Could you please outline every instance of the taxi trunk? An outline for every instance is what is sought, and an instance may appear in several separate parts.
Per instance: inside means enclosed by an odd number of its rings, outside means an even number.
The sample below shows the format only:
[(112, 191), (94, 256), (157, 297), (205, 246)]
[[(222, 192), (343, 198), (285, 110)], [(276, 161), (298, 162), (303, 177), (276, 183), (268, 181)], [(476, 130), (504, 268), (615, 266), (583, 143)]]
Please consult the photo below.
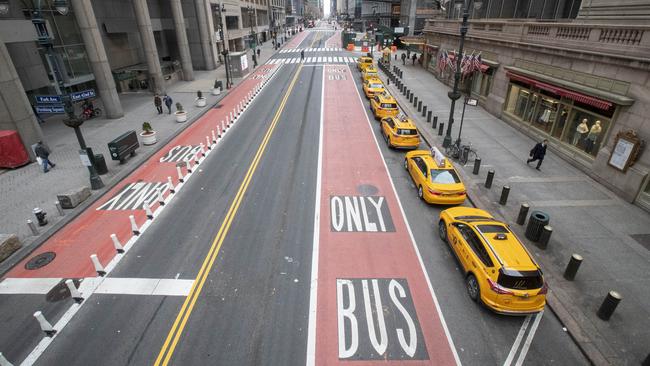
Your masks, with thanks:
[(488, 288), (486, 292), (489, 294), (487, 304), (492, 306), (496, 311), (508, 314), (525, 314), (539, 312), (544, 308), (547, 289), (540, 270), (522, 271), (500, 269), (497, 281), (488, 279)]

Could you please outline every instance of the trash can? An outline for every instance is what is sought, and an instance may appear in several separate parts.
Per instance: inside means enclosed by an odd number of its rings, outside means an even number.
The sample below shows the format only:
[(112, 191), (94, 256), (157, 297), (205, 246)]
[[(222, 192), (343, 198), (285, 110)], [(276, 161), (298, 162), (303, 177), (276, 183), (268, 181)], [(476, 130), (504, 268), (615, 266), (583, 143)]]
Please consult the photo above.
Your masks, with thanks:
[(548, 225), (549, 221), (549, 215), (543, 212), (539, 211), (532, 211), (526, 230), (525, 235), (528, 239), (536, 243), (540, 238), (544, 226)]
[(216, 80), (215, 87), (215, 88), (219, 88), (219, 89), (223, 90), (223, 82), (220, 80)]
[(101, 175), (108, 173), (108, 170), (106, 162), (104, 157), (103, 154), (95, 154), (94, 157), (94, 164), (98, 174)]

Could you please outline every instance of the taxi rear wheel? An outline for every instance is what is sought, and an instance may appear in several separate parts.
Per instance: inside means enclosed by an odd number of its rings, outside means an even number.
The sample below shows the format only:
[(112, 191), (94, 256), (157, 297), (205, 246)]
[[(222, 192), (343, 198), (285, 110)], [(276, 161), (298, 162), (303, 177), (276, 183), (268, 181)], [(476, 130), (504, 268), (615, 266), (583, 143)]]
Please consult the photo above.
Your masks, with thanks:
[(447, 232), (446, 225), (444, 221), (445, 220), (440, 220), (439, 223), (438, 227), (438, 231), (440, 239), (444, 242), (446, 242), (448, 241), (448, 237)]
[(423, 189), (421, 185), (418, 188), (418, 196), (420, 199), (424, 199), (423, 194)]
[(477, 279), (476, 278), (473, 274), (469, 274), (466, 278), (466, 284), (469, 297), (474, 301), (477, 302), (480, 296), (480, 290)]

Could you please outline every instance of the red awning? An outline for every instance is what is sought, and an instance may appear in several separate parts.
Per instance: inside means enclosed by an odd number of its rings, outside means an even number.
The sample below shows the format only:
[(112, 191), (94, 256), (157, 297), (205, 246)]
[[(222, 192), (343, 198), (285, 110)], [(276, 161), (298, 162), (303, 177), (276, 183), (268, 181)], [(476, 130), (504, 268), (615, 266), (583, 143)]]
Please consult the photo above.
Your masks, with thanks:
[[(490, 67), (490, 66), (483, 63), (481, 63), (479, 67), (480, 71), (483, 73), (485, 73)], [(448, 55), (450, 62), (454, 62), (455, 58), (455, 56), (454, 54), (450, 54)]]
[(512, 80), (520, 81), (531, 85), (571, 99), (576, 101), (596, 107), (603, 110), (607, 110), (612, 107), (612, 103), (608, 101), (593, 97), (574, 91), (569, 90), (561, 87), (552, 85), (518, 74), (507, 72), (507, 76)]

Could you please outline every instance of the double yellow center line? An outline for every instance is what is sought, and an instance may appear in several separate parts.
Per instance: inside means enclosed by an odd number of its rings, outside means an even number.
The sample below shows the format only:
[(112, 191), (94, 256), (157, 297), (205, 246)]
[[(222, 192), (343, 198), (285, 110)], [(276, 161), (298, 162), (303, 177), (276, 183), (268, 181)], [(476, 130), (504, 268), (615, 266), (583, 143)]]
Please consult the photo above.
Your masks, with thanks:
[(196, 302), (201, 292), (205, 282), (213, 266), (222, 245), (249, 185), (251, 180), (264, 153), (267, 145), (283, 111), (294, 86), (302, 69), (302, 63), (298, 68), (265, 135), (245, 176), (214, 240), (198, 274), (195, 279), (189, 294), (186, 298), (179, 313), (176, 318), (156, 359), (154, 364), (155, 366), (168, 365)]

